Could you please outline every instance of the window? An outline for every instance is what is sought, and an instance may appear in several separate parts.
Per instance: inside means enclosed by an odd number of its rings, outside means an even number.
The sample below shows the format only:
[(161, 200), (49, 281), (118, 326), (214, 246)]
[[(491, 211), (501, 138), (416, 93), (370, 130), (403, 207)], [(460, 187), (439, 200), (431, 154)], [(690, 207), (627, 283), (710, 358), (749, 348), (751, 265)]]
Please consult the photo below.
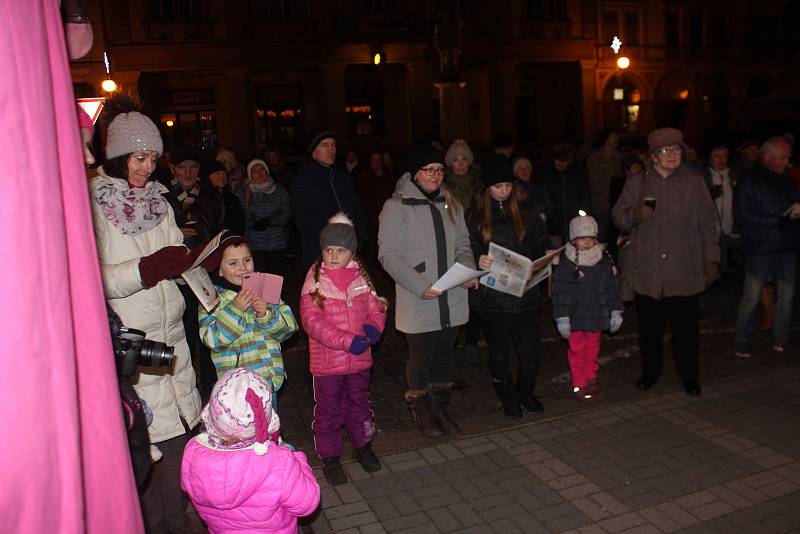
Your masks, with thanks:
[(212, 110), (204, 111), (185, 111), (161, 113), (160, 118), (161, 130), (164, 134), (165, 144), (184, 144), (194, 146), (198, 146), (203, 149), (211, 149), (217, 144), (216, 113)]
[(715, 47), (721, 48), (726, 46), (726, 30), (725, 19), (722, 14), (714, 14), (710, 21), (711, 44)]
[(616, 128), (629, 132), (638, 132), (641, 127), (641, 92), (623, 76), (608, 84), (604, 92), (603, 115), (603, 123), (605, 127)]
[(179, 23), (200, 23), (206, 21), (206, 14), (203, 0), (149, 0), (149, 8), (150, 20), (156, 23), (170, 24)]
[(383, 83), (378, 81), (351, 81), (346, 84), (346, 104), (345, 108), (350, 136), (357, 137), (379, 136), (384, 134), (385, 127), (384, 114), (384, 104)]
[(633, 45), (637, 45), (641, 44), (640, 33), (640, 14), (637, 12), (625, 12), (623, 18), (623, 43)]
[(441, 113), (440, 98), (438, 89), (434, 89), (432, 93), (432, 130), (434, 138), (441, 138)]
[(357, 0), (354, 4), (354, 13), (380, 13), (389, 11), (386, 0)]
[(517, 137), (520, 142), (524, 143), (537, 141), (538, 136), (538, 120), (537, 101), (534, 95), (521, 95), (516, 98)]
[(676, 47), (680, 45), (680, 36), (679, 15), (675, 12), (667, 12), (665, 15), (665, 43), (667, 46)]
[(625, 109), (625, 113), (622, 126), (626, 131), (633, 132), (639, 131), (640, 127), (640, 106), (637, 104), (632, 104), (630, 105), (626, 105)]
[(542, 22), (561, 22), (569, 20), (566, 14), (566, 3), (561, 0), (526, 0), (526, 15), (528, 20)]
[(303, 142), (305, 136), (302, 99), (300, 86), (295, 84), (257, 85), (256, 92), (256, 117), (260, 151), (265, 150), (267, 146), (276, 146), (285, 154), (301, 154), (305, 152)]
[(376, 69), (370, 65), (349, 65), (345, 71), (345, 112), (347, 119), (349, 133), (351, 137), (362, 137), (381, 136), (385, 134), (385, 111), (384, 70)]
[(703, 47), (703, 17), (702, 13), (689, 13), (687, 17), (688, 19), (688, 45), (691, 47)]
[(270, 19), (262, 22), (269, 22), (301, 20), (310, 18), (309, 0), (259, 0), (256, 4), (256, 17)]
[(627, 43), (627, 36), (620, 36), (619, 17), (619, 13), (616, 11), (605, 11), (603, 15), (603, 22), (605, 34), (605, 42), (610, 44), (615, 36), (619, 36), (623, 41), (623, 43)]

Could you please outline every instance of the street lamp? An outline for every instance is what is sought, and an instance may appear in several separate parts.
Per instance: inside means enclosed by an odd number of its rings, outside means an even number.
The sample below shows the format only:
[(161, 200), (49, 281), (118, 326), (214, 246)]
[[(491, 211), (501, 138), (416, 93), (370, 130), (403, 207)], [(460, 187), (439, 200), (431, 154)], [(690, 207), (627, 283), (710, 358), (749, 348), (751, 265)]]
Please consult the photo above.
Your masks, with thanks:
[(106, 79), (101, 82), (101, 87), (106, 93), (111, 93), (117, 89), (117, 85), (115, 81), (111, 79), (110, 72), (110, 63), (107, 52), (105, 50), (103, 56), (104, 65), (106, 73)]
[(117, 85), (115, 81), (110, 78), (106, 78), (108, 79), (103, 80), (101, 84), (101, 87), (105, 92), (110, 93), (116, 90), (117, 89)]
[(373, 65), (377, 67), (385, 64), (387, 60), (385, 51), (381, 48), (374, 48), (372, 51), (372, 61)]

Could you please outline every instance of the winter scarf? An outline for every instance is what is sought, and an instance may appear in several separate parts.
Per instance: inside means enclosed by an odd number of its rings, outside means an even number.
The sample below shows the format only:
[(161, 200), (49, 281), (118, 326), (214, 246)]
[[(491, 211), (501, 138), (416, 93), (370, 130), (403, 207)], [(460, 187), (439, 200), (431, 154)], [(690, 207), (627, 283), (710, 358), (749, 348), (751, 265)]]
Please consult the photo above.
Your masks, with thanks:
[(101, 170), (101, 174), (97, 179), (97, 184), (94, 190), (95, 200), (100, 207), (105, 218), (125, 235), (140, 235), (156, 227), (168, 213), (169, 205), (163, 195), (165, 188), (157, 182), (149, 182), (143, 187), (130, 188), (126, 180), (107, 177), (103, 175)]
[(595, 265), (602, 259), (603, 249), (599, 243), (594, 245), (593, 247), (585, 251), (578, 251), (571, 243), (567, 243), (565, 250), (565, 256), (578, 267), (590, 267)]

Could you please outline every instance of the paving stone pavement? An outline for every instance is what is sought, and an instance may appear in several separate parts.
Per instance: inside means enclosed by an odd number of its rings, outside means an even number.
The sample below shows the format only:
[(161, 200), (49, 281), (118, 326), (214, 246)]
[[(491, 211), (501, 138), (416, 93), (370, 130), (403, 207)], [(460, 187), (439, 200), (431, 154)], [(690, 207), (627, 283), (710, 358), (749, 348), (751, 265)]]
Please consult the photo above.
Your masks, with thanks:
[[(318, 468), (310, 428), (314, 405), (305, 340), (299, 333), (283, 345), (288, 379), (279, 398), (283, 436), (308, 455), (322, 486), (322, 505), (315, 516), (300, 521), (303, 534), (408, 532), (598, 533), (615, 532), (757, 533), (800, 532), (800, 352), (795, 346), (781, 355), (772, 352), (769, 333), (759, 332), (754, 336), (755, 356), (749, 359), (733, 358), (732, 296), (712, 289), (702, 300), (705, 314), (701, 324), (701, 398), (685, 396), (670, 358), (665, 358), (664, 378), (649, 392), (637, 392), (633, 386), (640, 375), (635, 307), (627, 307), (621, 334), (604, 338), (600, 353), (602, 395), (590, 404), (576, 402), (570, 394), (565, 345), (556, 334), (548, 307), (543, 308), (539, 323), (544, 340), (537, 394), (548, 410), (542, 417), (528, 414), (521, 423), (506, 420), (490, 384), (485, 347), (472, 362), (461, 349), (456, 351), (455, 388), (451, 410), (464, 428), (464, 437), (427, 439), (417, 433), (403, 401), (406, 344), (390, 320), (375, 354), (370, 391), (377, 426), (374, 448), (385, 464), (384, 471), (369, 476), (351, 461), (346, 436), (344, 462), (352, 482), (335, 488), (328, 486)], [(289, 269), (284, 297), (296, 312), (301, 275)], [(379, 293), (391, 297), (386, 281), (372, 269)], [(206, 532), (196, 516), (191, 534)], [(800, 318), (800, 302), (797, 298), (795, 316)]]
[(700, 398), (691, 398), (676, 390), (640, 393), (624, 403), (597, 404), (558, 418), (550, 418), (383, 456), (384, 470), (371, 476), (354, 463), (345, 464), (351, 483), (331, 488), (317, 469), (322, 491), (321, 511), (305, 531), (351, 534), (384, 533), (618, 533), (759, 533), (800, 532), (800, 368), (790, 365), (708, 384)]

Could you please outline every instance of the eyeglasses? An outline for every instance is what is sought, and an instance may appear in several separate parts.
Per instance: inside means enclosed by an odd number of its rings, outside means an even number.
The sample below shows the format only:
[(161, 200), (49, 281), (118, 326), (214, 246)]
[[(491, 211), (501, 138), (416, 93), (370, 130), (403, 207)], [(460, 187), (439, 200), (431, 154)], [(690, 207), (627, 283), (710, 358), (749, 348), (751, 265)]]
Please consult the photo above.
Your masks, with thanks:
[(669, 146), (660, 148), (656, 150), (656, 153), (663, 156), (668, 155), (678, 155), (682, 153), (682, 147), (676, 145), (672, 145), (674, 146)]
[(428, 167), (426, 168), (424, 167), (419, 170), (422, 170), (428, 176), (440, 175), (444, 175), (445, 171), (443, 167)]

